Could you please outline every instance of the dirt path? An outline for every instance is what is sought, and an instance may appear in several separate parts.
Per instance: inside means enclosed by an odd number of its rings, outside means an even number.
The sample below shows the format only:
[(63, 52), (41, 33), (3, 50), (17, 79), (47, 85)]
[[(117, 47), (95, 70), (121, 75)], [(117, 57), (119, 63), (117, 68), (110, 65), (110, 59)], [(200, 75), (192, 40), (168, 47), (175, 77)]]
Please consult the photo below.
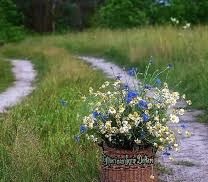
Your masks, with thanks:
[[(161, 176), (161, 181), (172, 182), (208, 182), (208, 125), (198, 123), (196, 117), (203, 113), (200, 111), (190, 111), (185, 113), (185, 114), (181, 119), (179, 125), (184, 127), (193, 133), (192, 137), (188, 138), (181, 138), (181, 150), (178, 152), (171, 152), (171, 156), (174, 156), (174, 161), (170, 161), (169, 157), (161, 155), (160, 160), (168, 168), (172, 169), (172, 174), (165, 174)], [(82, 60), (91, 64), (95, 68), (103, 71), (108, 77), (115, 78), (115, 75), (121, 75), (121, 81), (125, 84), (127, 80), (133, 84), (138, 82), (128, 75), (121, 68), (114, 64), (110, 63), (105, 60), (91, 57), (78, 57)], [(177, 106), (183, 106), (180, 102)]]
[(163, 181), (172, 182), (208, 182), (208, 125), (202, 124), (197, 122), (197, 116), (201, 114), (201, 112), (196, 110), (194, 111), (190, 111), (185, 113), (185, 115), (181, 119), (179, 125), (183, 125), (192, 132), (192, 136), (189, 138), (182, 138), (180, 143), (181, 147), (180, 152), (170, 152), (174, 159), (174, 161), (170, 161), (167, 157), (163, 156), (162, 159), (163, 163), (168, 168), (172, 169), (172, 174), (168, 175), (167, 174), (162, 176)]
[(0, 94), (0, 113), (6, 112), (9, 107), (13, 106), (19, 102), (26, 96), (30, 94), (34, 88), (32, 84), (32, 83), (34, 80), (36, 75), (36, 71), (35, 71), (31, 62), (24, 60), (12, 60), (12, 67), (13, 65), (12, 71), (15, 77), (15, 81), (16, 80), (12, 86), (8, 88), (5, 92), (1, 93)]

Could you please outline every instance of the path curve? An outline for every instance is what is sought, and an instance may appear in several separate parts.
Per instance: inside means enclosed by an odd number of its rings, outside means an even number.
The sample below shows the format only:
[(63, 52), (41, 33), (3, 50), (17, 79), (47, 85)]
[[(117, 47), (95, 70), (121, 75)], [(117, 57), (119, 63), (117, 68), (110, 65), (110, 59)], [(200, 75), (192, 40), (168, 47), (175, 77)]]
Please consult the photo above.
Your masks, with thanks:
[[(208, 125), (202, 124), (197, 122), (197, 116), (203, 113), (196, 110), (194, 111), (190, 111), (186, 112), (184, 116), (180, 118), (179, 126), (184, 124), (188, 130), (192, 132), (193, 136), (189, 138), (182, 138), (180, 143), (181, 149), (179, 152), (171, 152), (171, 155), (174, 157), (175, 161), (173, 162), (168, 159), (168, 157), (161, 156), (159, 160), (168, 168), (172, 168), (173, 174), (168, 175), (168, 174), (161, 176), (162, 181), (167, 182), (208, 182)], [(115, 78), (115, 76), (120, 75), (121, 77), (121, 82), (126, 83), (127, 79), (129, 83), (134, 83), (128, 86), (132, 86), (136, 83), (138, 83), (138, 81), (126, 74), (124, 70), (118, 66), (112, 63), (108, 62), (104, 59), (83, 56), (78, 58), (90, 64), (95, 68), (103, 71), (108, 77)], [(177, 103), (177, 107), (184, 107), (184, 103)], [(175, 165), (179, 163), (181, 165)]]
[(24, 97), (28, 95), (34, 90), (33, 81), (34, 81), (36, 76), (36, 72), (31, 62), (26, 60), (11, 60), (12, 66), (12, 71), (15, 77), (15, 81), (12, 86), (2, 93), (0, 93), (0, 113), (6, 112), (8, 108), (15, 105), (21, 101)]

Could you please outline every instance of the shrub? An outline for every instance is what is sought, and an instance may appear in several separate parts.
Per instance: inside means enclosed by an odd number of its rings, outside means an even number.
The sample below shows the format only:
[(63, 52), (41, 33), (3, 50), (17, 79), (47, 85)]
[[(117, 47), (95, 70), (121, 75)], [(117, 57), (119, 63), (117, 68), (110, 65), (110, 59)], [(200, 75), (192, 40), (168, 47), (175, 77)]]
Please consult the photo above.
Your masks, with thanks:
[(7, 42), (12, 41), (16, 41), (22, 39), (24, 36), (24, 30), (23, 26), (21, 26), (23, 16), (18, 12), (15, 4), (10, 0), (0, 0), (0, 5), (1, 3), (0, 10), (0, 42), (1, 44)]
[(105, 4), (98, 10), (98, 15), (96, 20), (100, 25), (105, 26), (112, 28), (125, 28), (134, 27), (139, 25), (152, 24), (150, 25), (161, 24), (170, 24), (170, 18), (173, 17), (179, 20), (180, 23), (183, 24), (189, 22), (192, 24), (208, 23), (208, 0), (144, 0), (146, 1), (138, 0), (107, 0)]
[(146, 14), (144, 10), (143, 2), (139, 0), (125, 0), (127, 1), (119, 0), (110, 0), (106, 2), (106, 3), (99, 11), (99, 24), (102, 24), (100, 25), (105, 26), (113, 28), (119, 28), (132, 27), (145, 24), (148, 22), (147, 19)]
[(208, 0), (155, 0), (157, 1), (152, 1), (152, 3), (150, 3), (149, 8), (146, 9), (148, 18), (150, 19), (150, 23), (153, 24), (165, 24), (169, 23), (170, 19), (170, 17), (173, 17), (179, 20), (179, 22), (184, 23), (189, 22), (193, 24), (206, 23), (208, 23), (208, 10), (207, 12), (208, 6)]

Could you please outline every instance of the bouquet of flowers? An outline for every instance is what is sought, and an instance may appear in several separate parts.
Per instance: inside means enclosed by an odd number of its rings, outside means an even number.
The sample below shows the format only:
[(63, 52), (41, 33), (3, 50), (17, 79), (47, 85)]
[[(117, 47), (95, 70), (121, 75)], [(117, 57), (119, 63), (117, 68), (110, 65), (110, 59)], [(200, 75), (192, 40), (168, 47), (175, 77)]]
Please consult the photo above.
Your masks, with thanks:
[[(149, 68), (152, 63), (150, 62), (146, 67), (145, 73), (140, 73), (134, 68), (127, 71), (128, 74), (135, 78), (131, 88), (129, 83), (122, 83), (120, 76), (116, 76), (116, 80), (114, 82), (108, 81), (104, 82), (96, 92), (91, 87), (89, 90), (89, 96), (83, 98), (87, 108), (89, 109), (89, 114), (83, 117), (83, 122), (80, 128), (80, 132), (78, 137), (84, 136), (88, 139), (98, 143), (103, 142), (110, 147), (125, 149), (132, 149), (141, 146), (150, 146), (160, 150), (164, 150), (168, 147), (178, 150), (178, 145), (176, 136), (179, 131), (175, 124), (179, 122), (179, 116), (184, 115), (184, 109), (178, 109), (174, 107), (179, 99), (185, 99), (185, 95), (180, 96), (180, 94), (169, 89), (166, 81), (162, 83), (162, 82), (159, 78), (162, 73), (168, 73), (171, 68), (171, 64), (161, 71), (157, 70), (152, 74), (149, 73)], [(192, 101), (185, 101), (190, 105)]]

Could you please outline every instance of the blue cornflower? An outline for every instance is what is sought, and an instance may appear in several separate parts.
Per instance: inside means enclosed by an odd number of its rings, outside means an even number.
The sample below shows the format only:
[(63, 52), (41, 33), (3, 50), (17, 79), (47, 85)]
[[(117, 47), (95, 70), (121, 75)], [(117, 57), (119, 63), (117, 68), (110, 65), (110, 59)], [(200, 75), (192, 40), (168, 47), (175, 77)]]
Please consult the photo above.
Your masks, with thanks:
[(148, 106), (146, 101), (144, 100), (140, 100), (138, 104), (138, 107), (143, 110), (148, 109)]
[(76, 142), (80, 142), (80, 135), (75, 135), (74, 138)]
[(80, 128), (80, 133), (82, 134), (86, 132), (88, 128), (87, 127), (86, 125), (81, 125)]
[(149, 120), (150, 118), (147, 114), (143, 113), (142, 116), (144, 122), (150, 121)]
[(169, 151), (168, 153), (167, 149), (164, 153), (163, 151), (163, 155), (169, 156), (170, 155), (171, 155)]
[(65, 107), (68, 105), (68, 101), (64, 100), (65, 99), (60, 99), (60, 104)]
[(126, 102), (129, 103), (135, 98), (139, 95), (138, 94), (136, 91), (129, 91), (127, 95)]
[(155, 82), (156, 82), (157, 85), (161, 85), (162, 82), (161, 81), (158, 77)]
[(173, 64), (168, 64), (168, 66), (166, 66), (170, 69), (173, 68)]
[(95, 111), (91, 114), (93, 114), (93, 118), (95, 118), (95, 119), (101, 115), (99, 112)]
[(135, 76), (137, 72), (137, 68), (131, 68), (127, 70), (127, 74), (131, 76)]

